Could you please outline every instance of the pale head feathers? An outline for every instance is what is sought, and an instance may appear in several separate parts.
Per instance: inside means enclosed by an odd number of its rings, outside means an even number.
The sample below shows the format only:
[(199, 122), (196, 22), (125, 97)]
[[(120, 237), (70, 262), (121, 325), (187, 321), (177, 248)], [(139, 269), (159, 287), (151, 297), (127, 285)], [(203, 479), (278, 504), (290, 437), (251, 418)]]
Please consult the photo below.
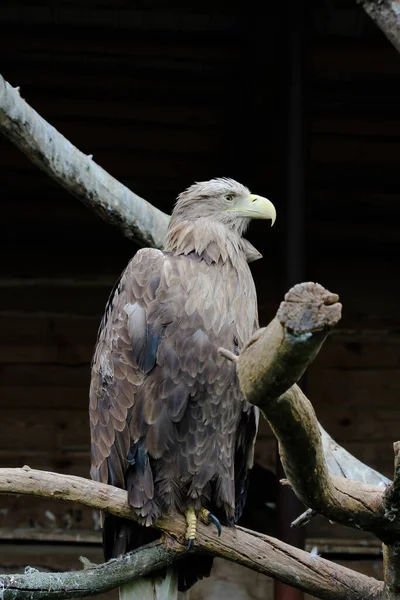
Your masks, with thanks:
[(205, 251), (212, 262), (225, 261), (229, 258), (233, 260), (240, 255), (244, 255), (249, 262), (261, 257), (257, 250), (246, 240), (241, 237), (249, 225), (250, 219), (226, 211), (232, 198), (239, 199), (250, 194), (249, 189), (235, 180), (228, 178), (216, 178), (209, 181), (195, 183), (179, 195), (171, 216), (164, 249), (179, 254), (188, 254), (194, 251), (201, 256)]
[(210, 198), (216, 198), (221, 195), (228, 193), (233, 193), (239, 195), (251, 193), (247, 187), (230, 178), (214, 178), (208, 181), (196, 182), (179, 195), (178, 196), (176, 205), (187, 202), (193, 199)]
[[(224, 212), (230, 203), (225, 198), (230, 195), (236, 198), (244, 197), (250, 194), (248, 188), (232, 179), (226, 178), (216, 178), (205, 182), (196, 182), (179, 195), (172, 214), (172, 221), (175, 222), (180, 219), (191, 220), (202, 218), (210, 217), (232, 227), (241, 229), (242, 224), (237, 221), (239, 220)], [(245, 219), (245, 226), (248, 225), (249, 220)]]

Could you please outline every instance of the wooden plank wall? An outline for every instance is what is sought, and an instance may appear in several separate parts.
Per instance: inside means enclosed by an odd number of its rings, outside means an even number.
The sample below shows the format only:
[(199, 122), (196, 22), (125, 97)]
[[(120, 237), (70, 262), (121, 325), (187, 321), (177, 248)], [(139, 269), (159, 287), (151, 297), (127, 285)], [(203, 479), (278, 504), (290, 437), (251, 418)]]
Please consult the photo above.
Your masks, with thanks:
[[(76, 145), (131, 188), (166, 211), (170, 211), (176, 194), (195, 180), (221, 175), (233, 176), (274, 200), (280, 218), (268, 234), (258, 222), (251, 228), (250, 237), (266, 257), (254, 266), (262, 323), (268, 323), (284, 293), (285, 211), (285, 140), (286, 132), (284, 19), (271, 11), (269, 22), (259, 20), (256, 3), (156, 1), (137, 2), (98, 0), (44, 2), (23, 0), (0, 9), (2, 73), (14, 86), (20, 85), (22, 96)], [(323, 425), (355, 455), (390, 476), (392, 471), (392, 445), (400, 426), (398, 401), (400, 356), (398, 304), (398, 214), (400, 58), (357, 8), (337, 0), (329, 12), (317, 5), (313, 12), (310, 36), (307, 111), (309, 135), (306, 206), (307, 276), (340, 294), (344, 304), (343, 322), (308, 373), (306, 385)], [(0, 403), (1, 411), (0, 466), (32, 466), (85, 476), (89, 475), (87, 400), (90, 361), (100, 317), (110, 289), (136, 248), (41, 173), (5, 139), (0, 140), (0, 189), (6, 215), (1, 237), (0, 312)], [(21, 539), (40, 537), (43, 530), (60, 539), (98, 541), (98, 517), (81, 507), (35, 499), (13, 498), (1, 501), (0, 532), (4, 541), (18, 527)], [(263, 423), (256, 453), (258, 464), (274, 469), (276, 443)], [(336, 529), (319, 519), (308, 531), (310, 538), (358, 536), (350, 530)], [(371, 575), (378, 567), (375, 558), (367, 563)], [(0, 547), (2, 557), (9, 553), (8, 546)]]

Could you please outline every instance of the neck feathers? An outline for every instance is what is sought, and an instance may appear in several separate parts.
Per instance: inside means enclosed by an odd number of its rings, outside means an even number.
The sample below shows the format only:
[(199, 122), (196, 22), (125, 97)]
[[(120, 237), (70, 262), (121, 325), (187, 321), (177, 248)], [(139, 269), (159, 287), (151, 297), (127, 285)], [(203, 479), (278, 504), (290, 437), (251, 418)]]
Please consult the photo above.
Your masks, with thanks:
[(182, 221), (175, 223), (171, 223), (167, 233), (164, 250), (173, 253), (177, 255), (182, 254), (186, 255), (194, 253), (205, 260), (209, 263), (224, 263), (229, 260), (234, 265), (239, 261), (245, 258), (247, 262), (252, 262), (262, 257), (261, 254), (246, 240), (236, 231), (229, 229), (223, 224), (214, 222), (206, 218), (201, 218), (194, 221)]

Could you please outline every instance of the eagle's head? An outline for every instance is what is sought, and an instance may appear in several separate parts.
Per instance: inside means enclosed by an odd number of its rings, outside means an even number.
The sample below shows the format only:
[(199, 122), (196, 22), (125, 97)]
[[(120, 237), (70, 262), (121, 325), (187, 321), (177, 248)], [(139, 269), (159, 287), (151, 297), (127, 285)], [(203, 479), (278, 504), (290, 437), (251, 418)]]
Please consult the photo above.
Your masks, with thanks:
[[(188, 254), (194, 251), (200, 255), (207, 247), (209, 254), (213, 252), (215, 262), (221, 256), (225, 257), (229, 246), (234, 254), (245, 243), (242, 237), (251, 219), (270, 219), (273, 225), (276, 218), (276, 211), (274, 205), (267, 199), (257, 195), (251, 194), (248, 188), (232, 179), (222, 178), (217, 178), (206, 182), (197, 182), (179, 195), (170, 219), (164, 249), (179, 254)], [(246, 252), (248, 261), (255, 260), (254, 256)], [(257, 252), (257, 257), (262, 256)]]
[(251, 219), (270, 219), (272, 226), (276, 218), (276, 211), (274, 205), (266, 198), (250, 193), (248, 188), (232, 179), (224, 178), (216, 178), (206, 182), (197, 182), (179, 195), (171, 217), (172, 225), (178, 221), (192, 221), (200, 219), (210, 219), (214, 222), (219, 222), (242, 235)]

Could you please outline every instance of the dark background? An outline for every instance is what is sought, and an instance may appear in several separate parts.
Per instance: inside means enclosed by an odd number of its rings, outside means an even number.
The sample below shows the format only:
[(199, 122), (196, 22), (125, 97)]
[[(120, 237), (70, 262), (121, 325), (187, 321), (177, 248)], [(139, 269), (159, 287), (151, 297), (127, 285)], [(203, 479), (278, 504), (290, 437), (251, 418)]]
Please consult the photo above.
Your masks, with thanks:
[[(400, 428), (399, 317), (398, 313), (400, 118), (400, 56), (354, 2), (334, 0), (309, 3), (264, 3), (264, 17), (255, 1), (112, 0), (14, 1), (0, 6), (0, 73), (14, 86), (20, 86), (21, 96), (69, 140), (127, 186), (168, 213), (178, 193), (195, 181), (218, 176), (233, 177), (274, 202), (279, 217), (272, 231), (260, 222), (253, 223), (248, 237), (265, 256), (253, 269), (259, 296), (261, 324), (268, 323), (289, 285), (302, 280), (315, 280), (340, 295), (344, 308), (342, 321), (308, 373), (306, 386), (321, 422), (335, 438), (359, 458), (391, 477), (393, 460), (392, 446)], [(87, 398), (90, 360), (101, 315), (112, 285), (137, 248), (116, 229), (106, 224), (40, 171), (3, 136), (0, 140), (1, 254), (0, 293), (0, 403), (1, 409), (0, 466), (29, 466), (88, 477), (89, 453)], [(39, 499), (3, 498), (0, 507), (0, 567), (4, 570), (34, 562), (51, 569), (77, 565), (75, 543), (80, 540), (98, 553), (98, 523), (92, 511)], [(307, 530), (307, 548), (317, 543), (328, 553), (361, 561), (359, 567), (374, 575), (380, 566), (370, 558), (381, 552), (363, 534), (331, 526), (321, 519)], [(275, 470), (275, 441), (264, 423), (256, 446), (258, 467)], [(265, 480), (252, 490), (263, 506)], [(260, 514), (259, 528), (265, 528), (268, 516)]]

